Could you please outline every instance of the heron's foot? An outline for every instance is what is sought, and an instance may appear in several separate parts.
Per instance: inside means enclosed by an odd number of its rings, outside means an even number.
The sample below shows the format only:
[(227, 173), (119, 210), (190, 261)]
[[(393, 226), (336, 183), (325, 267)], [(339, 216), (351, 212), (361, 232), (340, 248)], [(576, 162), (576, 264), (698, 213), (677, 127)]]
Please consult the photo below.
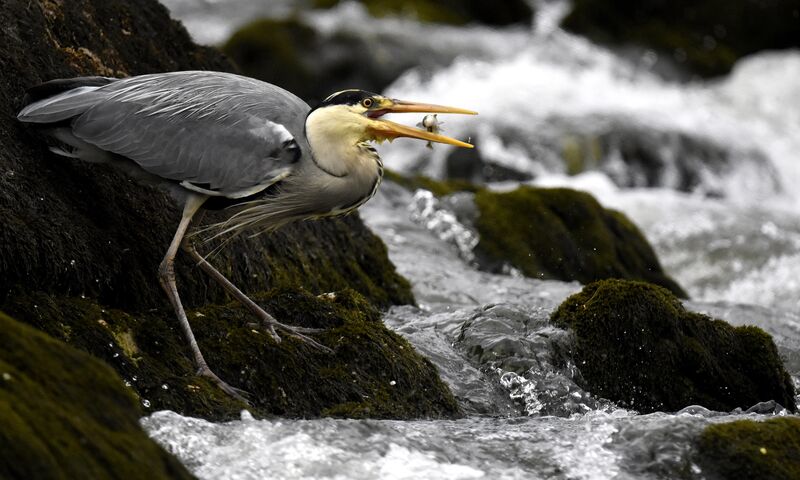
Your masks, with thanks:
[(259, 315), (261, 322), (261, 327), (279, 344), (282, 340), (277, 331), (285, 332), (288, 336), (296, 338), (309, 345), (317, 349), (327, 353), (333, 353), (333, 350), (308, 336), (308, 334), (322, 333), (326, 330), (323, 329), (295, 326), (284, 324), (275, 320), (272, 316), (265, 312)]
[(231, 386), (219, 378), (209, 367), (204, 365), (199, 368), (197, 372), (198, 375), (203, 376), (210, 379), (217, 384), (217, 386), (227, 394), (249, 406), (251, 405), (247, 398), (248, 392)]

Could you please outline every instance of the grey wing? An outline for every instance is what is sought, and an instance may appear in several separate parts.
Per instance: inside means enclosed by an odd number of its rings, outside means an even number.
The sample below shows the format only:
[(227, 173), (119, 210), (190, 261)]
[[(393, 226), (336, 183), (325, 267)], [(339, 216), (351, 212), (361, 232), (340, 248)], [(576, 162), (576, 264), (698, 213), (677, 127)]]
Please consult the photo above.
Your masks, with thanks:
[(121, 80), (91, 93), (99, 98), (91, 107), (72, 121), (72, 131), (75, 136), (102, 149), (130, 158), (145, 170), (163, 178), (180, 182), (184, 187), (210, 194), (240, 197), (255, 193), (289, 174), (302, 153), (298, 139), (302, 139), (303, 127), (309, 107), (299, 98), (275, 86), (244, 77), (216, 72), (178, 72), (166, 74), (147, 75)]

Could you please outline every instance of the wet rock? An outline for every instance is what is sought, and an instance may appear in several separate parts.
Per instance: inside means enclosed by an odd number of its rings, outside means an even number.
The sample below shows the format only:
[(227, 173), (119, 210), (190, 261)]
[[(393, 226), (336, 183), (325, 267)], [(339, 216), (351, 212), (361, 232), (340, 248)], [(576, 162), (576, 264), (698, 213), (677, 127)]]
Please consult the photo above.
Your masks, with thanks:
[(501, 271), (509, 265), (529, 277), (579, 281), (585, 283), (607, 278), (620, 278), (642, 280), (666, 287), (676, 295), (687, 297), (682, 288), (663, 271), (654, 251), (638, 228), (623, 213), (603, 208), (590, 194), (573, 190), (521, 187), (513, 191), (501, 193), (482, 190), (475, 193), (475, 200), (479, 213), (475, 225), (481, 239), (475, 249), (476, 258), (483, 267), (491, 271)]
[(334, 92), (351, 88), (357, 88), (369, 91), (381, 92), (407, 70), (414, 67), (427, 69), (448, 64), (453, 56), (440, 52), (421, 52), (404, 44), (402, 40), (390, 35), (377, 32), (367, 37), (352, 31), (338, 30), (331, 32), (321, 32), (313, 28), (300, 18), (293, 17), (286, 19), (262, 19), (246, 25), (233, 34), (221, 49), (239, 66), (243, 74), (281, 86), (301, 97), (313, 106)]
[(478, 184), (485, 184), (489, 182), (512, 181), (525, 181), (530, 180), (534, 177), (528, 172), (523, 172), (501, 164), (483, 159), (477, 149), (463, 149), (459, 148), (452, 151), (445, 160), (444, 177), (450, 180), (460, 180)]
[(551, 320), (555, 325), (571, 329), (575, 336), (574, 343), (567, 353), (581, 371), (583, 380), (580, 384), (594, 395), (612, 400), (621, 406), (645, 413), (656, 411), (676, 411), (691, 405), (701, 405), (712, 410), (725, 411), (749, 407), (759, 402), (774, 400), (792, 411), (796, 410), (793, 386), (771, 337), (762, 330), (753, 326), (733, 327), (723, 321), (685, 310), (678, 299), (665, 289), (644, 283), (620, 280), (604, 280), (587, 285), (580, 293), (567, 298), (553, 314)]
[(704, 76), (728, 74), (737, 59), (749, 54), (764, 50), (793, 48), (800, 46), (800, 7), (795, 0), (744, 0), (733, 5), (722, 0), (715, 0), (666, 2), (661, 0), (614, 2), (602, 0), (576, 0), (572, 11), (561, 24), (568, 30), (586, 35), (596, 41), (618, 45), (638, 45), (655, 49), (668, 59), (694, 73)]
[[(378, 17), (403, 15), (411, 17), (420, 21), (461, 25), (473, 22), (496, 26), (531, 23), (534, 12), (529, 3), (523, 0), (510, 0), (502, 2), (487, 2), (480, 0), (446, 0), (442, 1), (420, 0), (360, 0), (372, 15)], [(315, 7), (329, 8), (339, 4), (341, 0), (315, 0)]]
[[(587, 171), (600, 171), (608, 175), (617, 186), (625, 188), (657, 187), (700, 194), (711, 197), (723, 197), (730, 194), (728, 184), (740, 172), (739, 178), (751, 185), (751, 189), (773, 193), (781, 190), (778, 173), (764, 153), (754, 149), (735, 149), (728, 145), (720, 145), (711, 140), (676, 131), (662, 131), (639, 125), (616, 122), (604, 122), (598, 118), (598, 123), (607, 123), (606, 127), (596, 132), (577, 133), (559, 137), (550, 148), (560, 150), (568, 174), (575, 174)], [(579, 132), (581, 128), (577, 126), (571, 131)]]
[[(284, 334), (282, 342), (277, 343), (255, 325), (253, 316), (237, 303), (207, 306), (187, 312), (200, 346), (211, 368), (228, 383), (249, 393), (250, 410), (255, 416), (278, 415), (296, 417), (333, 416), (355, 418), (436, 418), (458, 416), (459, 409), (448, 388), (439, 378), (434, 366), (416, 352), (410, 344), (383, 326), (380, 312), (360, 295), (350, 290), (314, 296), (303, 289), (277, 289), (253, 296), (254, 300), (272, 312), (285, 323), (325, 329), (325, 333), (314, 335), (315, 339), (332, 349), (333, 353), (323, 352)], [(191, 355), (179, 331), (177, 323), (170, 311), (130, 313), (106, 307), (91, 300), (42, 294), (18, 295), (7, 308), (15, 317), (105, 361), (116, 369), (150, 412), (167, 409), (186, 415), (218, 420), (236, 419), (246, 406), (226, 395), (212, 383), (196, 375)]]
[(709, 478), (716, 478), (724, 480), (743, 480), (756, 479), (787, 480), (800, 478), (800, 417), (781, 417), (763, 421), (742, 420), (726, 423), (709, 425), (703, 432), (697, 442), (695, 460)]
[(139, 426), (138, 420), (142, 413), (138, 401), (113, 370), (99, 360), (51, 338), (0, 313), (0, 398), (0, 447), (0, 478), (140, 478), (145, 467), (149, 478), (160, 479), (193, 478), (180, 462), (160, 448)]

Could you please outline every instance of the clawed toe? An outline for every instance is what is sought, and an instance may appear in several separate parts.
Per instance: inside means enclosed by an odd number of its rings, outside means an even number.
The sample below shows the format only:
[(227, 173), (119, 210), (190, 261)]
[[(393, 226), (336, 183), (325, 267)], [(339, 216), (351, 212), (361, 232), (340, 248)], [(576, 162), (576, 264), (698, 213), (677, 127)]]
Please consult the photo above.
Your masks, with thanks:
[(212, 371), (207, 367), (201, 367), (196, 374), (210, 379), (215, 382), (220, 389), (230, 396), (242, 402), (248, 406), (252, 405), (246, 397), (249, 393), (245, 391), (231, 386), (222, 380)]

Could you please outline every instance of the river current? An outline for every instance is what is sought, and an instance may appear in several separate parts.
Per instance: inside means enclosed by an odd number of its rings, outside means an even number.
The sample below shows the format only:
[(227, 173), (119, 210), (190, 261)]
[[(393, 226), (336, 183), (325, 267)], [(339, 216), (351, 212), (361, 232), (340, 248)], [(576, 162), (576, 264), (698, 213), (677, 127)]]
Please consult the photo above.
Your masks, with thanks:
[[(731, 75), (714, 81), (679, 83), (651, 74), (655, 52), (615, 53), (556, 28), (565, 4), (542, 1), (534, 28), (443, 27), (392, 19), (363, 21), (365, 13), (355, 3), (304, 17), (321, 32), (352, 31), (371, 39), (400, 38), (409, 49), (441, 59), (441, 65), (405, 73), (384, 92), (390, 96), (476, 109), (479, 117), (443, 119), (446, 135), (475, 139), (482, 161), (534, 178), (490, 183), (492, 189), (507, 190), (524, 183), (543, 186), (565, 186), (591, 192), (604, 206), (624, 212), (642, 229), (666, 269), (691, 295), (686, 308), (707, 313), (736, 325), (754, 324), (772, 334), (796, 386), (800, 387), (800, 153), (800, 111), (786, 106), (800, 104), (800, 52), (766, 52), (742, 60)], [(412, 193), (386, 181), (376, 197), (361, 209), (362, 218), (385, 241), (398, 271), (412, 282), (418, 305), (391, 308), (383, 320), (437, 366), (468, 416), (459, 420), (388, 421), (368, 420), (255, 420), (245, 411), (239, 421), (213, 423), (163, 411), (141, 419), (149, 434), (181, 459), (199, 478), (416, 479), (640, 479), (705, 478), (692, 455), (692, 442), (707, 424), (744, 418), (763, 419), (787, 413), (764, 405), (749, 412), (711, 412), (698, 405), (676, 413), (638, 414), (591, 395), (572, 382), (576, 366), (559, 369), (548, 363), (548, 349), (564, 332), (548, 324), (550, 313), (569, 295), (580, 290), (580, 284), (524, 278), (511, 268), (503, 275), (478, 271), (470, 257), (477, 238), (469, 226), (458, 222), (456, 211), (466, 199), (438, 199), (422, 189)], [(251, 14), (285, 16), (287, 2), (165, 1), (200, 43), (217, 43)], [(450, 149), (400, 141), (378, 148), (387, 167), (441, 177), (447, 168)], [(662, 166), (653, 174), (626, 163), (625, 146), (633, 142)], [(577, 150), (585, 159), (577, 175), (560, 158)], [(235, 3), (247, 16), (221, 17)]]

